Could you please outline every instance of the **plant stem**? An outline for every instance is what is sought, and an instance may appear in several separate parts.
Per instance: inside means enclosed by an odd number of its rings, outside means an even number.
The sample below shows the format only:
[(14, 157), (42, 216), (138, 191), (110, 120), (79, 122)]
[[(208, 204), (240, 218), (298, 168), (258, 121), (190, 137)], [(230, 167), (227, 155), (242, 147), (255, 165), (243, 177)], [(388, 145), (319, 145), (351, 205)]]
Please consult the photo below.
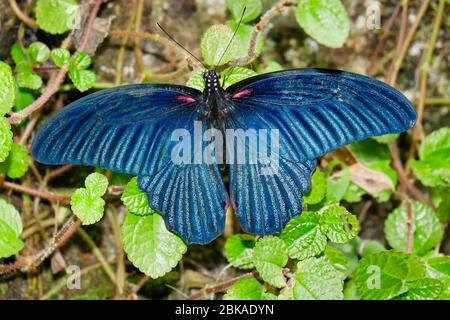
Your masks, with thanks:
[(14, 13), (17, 17), (20, 20), (26, 25), (31, 28), (35, 30), (39, 27), (37, 23), (31, 18), (24, 13), (20, 8), (15, 0), (9, 0), (9, 2), (10, 6)]

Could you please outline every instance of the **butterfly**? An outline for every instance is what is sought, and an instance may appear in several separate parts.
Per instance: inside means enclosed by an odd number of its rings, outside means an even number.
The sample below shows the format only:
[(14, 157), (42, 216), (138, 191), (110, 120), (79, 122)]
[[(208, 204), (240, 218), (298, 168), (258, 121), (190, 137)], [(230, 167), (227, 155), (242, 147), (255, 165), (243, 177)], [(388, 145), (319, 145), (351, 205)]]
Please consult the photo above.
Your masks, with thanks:
[[(317, 158), (337, 148), (365, 138), (406, 131), (414, 125), (417, 116), (414, 108), (405, 96), (385, 83), (360, 75), (342, 71), (318, 69), (293, 69), (253, 76), (224, 89), (218, 72), (211, 70), (204, 72), (205, 88), (203, 92), (184, 86), (169, 84), (142, 84), (121, 86), (88, 95), (70, 104), (47, 122), (34, 139), (31, 153), (38, 162), (51, 165), (74, 164), (103, 167), (110, 170), (138, 176), (138, 187), (147, 194), (150, 206), (163, 215), (168, 228), (182, 237), (186, 243), (207, 244), (223, 232), (226, 210), (231, 206), (236, 214), (244, 231), (252, 234), (265, 235), (280, 232), (288, 221), (302, 212), (302, 196), (311, 189), (311, 175), (316, 165)], [(225, 186), (223, 175), (229, 176), (228, 189)], [(247, 161), (256, 153), (256, 161)], [(270, 157), (257, 157), (270, 152)]]

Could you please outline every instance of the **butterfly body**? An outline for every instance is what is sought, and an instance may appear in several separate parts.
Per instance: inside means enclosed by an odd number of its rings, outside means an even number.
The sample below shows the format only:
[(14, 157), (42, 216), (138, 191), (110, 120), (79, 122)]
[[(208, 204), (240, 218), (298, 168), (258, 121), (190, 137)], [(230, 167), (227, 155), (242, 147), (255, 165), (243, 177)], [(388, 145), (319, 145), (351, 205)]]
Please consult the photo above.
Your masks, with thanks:
[[(211, 70), (204, 74), (205, 88), (203, 92), (183, 86), (163, 84), (147, 84), (123, 86), (94, 93), (72, 103), (52, 118), (37, 135), (32, 145), (32, 155), (40, 162), (48, 164), (80, 164), (100, 167), (138, 176), (138, 184), (141, 190), (147, 193), (150, 205), (164, 216), (166, 225), (189, 243), (207, 243), (222, 233), (226, 209), (230, 206), (234, 209), (243, 229), (247, 232), (263, 235), (280, 232), (289, 220), (302, 212), (302, 197), (311, 187), (310, 178), (318, 157), (346, 144), (374, 136), (405, 131), (415, 124), (416, 113), (410, 102), (398, 91), (379, 81), (359, 75), (335, 70), (307, 69), (294, 69), (251, 77), (223, 89), (218, 73)], [(222, 180), (220, 169), (225, 169), (229, 177), (228, 191)]]

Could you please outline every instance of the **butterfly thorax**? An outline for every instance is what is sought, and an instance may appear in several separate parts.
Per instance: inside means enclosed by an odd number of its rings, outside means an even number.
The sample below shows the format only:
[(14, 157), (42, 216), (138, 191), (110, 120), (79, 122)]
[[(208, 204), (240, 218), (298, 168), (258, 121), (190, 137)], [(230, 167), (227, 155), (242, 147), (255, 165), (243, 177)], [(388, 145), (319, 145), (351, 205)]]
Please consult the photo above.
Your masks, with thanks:
[(204, 116), (209, 120), (211, 124), (216, 125), (222, 124), (224, 120), (228, 115), (232, 108), (230, 101), (227, 97), (227, 94), (223, 88), (220, 82), (220, 78), (219, 73), (213, 70), (209, 70), (204, 73), (205, 87), (203, 94)]

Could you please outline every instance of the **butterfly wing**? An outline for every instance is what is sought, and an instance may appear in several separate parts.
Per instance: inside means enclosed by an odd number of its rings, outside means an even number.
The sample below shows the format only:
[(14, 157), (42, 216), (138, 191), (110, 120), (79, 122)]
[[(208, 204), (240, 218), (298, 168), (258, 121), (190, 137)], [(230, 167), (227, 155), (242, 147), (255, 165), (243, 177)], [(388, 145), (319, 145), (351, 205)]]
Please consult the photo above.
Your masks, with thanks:
[(228, 127), (246, 130), (278, 130), (279, 146), (276, 150), (268, 145), (267, 150), (273, 150), (278, 163), (271, 165), (273, 174), (262, 174), (262, 170), (267, 168), (267, 164), (230, 164), (230, 197), (242, 226), (248, 232), (259, 234), (269, 234), (281, 231), (290, 218), (301, 213), (302, 194), (310, 189), (310, 176), (315, 164), (314, 159), (346, 144), (369, 137), (405, 131), (415, 123), (416, 113), (412, 105), (401, 93), (381, 82), (362, 76), (340, 71), (309, 69), (297, 69), (266, 74), (250, 78), (231, 86), (227, 90), (234, 111), (228, 122)]
[(414, 107), (400, 92), (382, 82), (363, 76), (342, 71), (314, 69), (295, 69), (254, 76), (229, 87), (227, 91), (231, 97), (234, 108), (234, 125), (241, 128), (266, 129), (278, 129), (280, 134), (280, 154), (293, 161), (305, 162), (323, 155), (341, 146), (370, 137), (405, 131), (413, 126), (417, 116)]
[[(225, 214), (224, 210), (227, 199), (227, 194), (215, 163), (191, 165), (196, 154), (191, 154), (187, 160), (183, 161), (180, 140), (189, 139), (187, 151), (191, 150), (191, 137), (195, 137), (195, 121), (198, 116), (198, 102), (200, 92), (182, 86), (144, 84), (118, 87), (110, 90), (103, 90), (80, 99), (66, 107), (48, 122), (38, 134), (33, 142), (32, 153), (35, 159), (42, 163), (51, 164), (79, 164), (102, 167), (115, 171), (137, 175), (140, 188), (147, 193), (151, 205), (164, 216), (167, 226), (176, 232), (187, 242), (205, 243), (210, 241), (220, 234), (223, 229)], [(173, 132), (178, 133), (174, 139)]]

